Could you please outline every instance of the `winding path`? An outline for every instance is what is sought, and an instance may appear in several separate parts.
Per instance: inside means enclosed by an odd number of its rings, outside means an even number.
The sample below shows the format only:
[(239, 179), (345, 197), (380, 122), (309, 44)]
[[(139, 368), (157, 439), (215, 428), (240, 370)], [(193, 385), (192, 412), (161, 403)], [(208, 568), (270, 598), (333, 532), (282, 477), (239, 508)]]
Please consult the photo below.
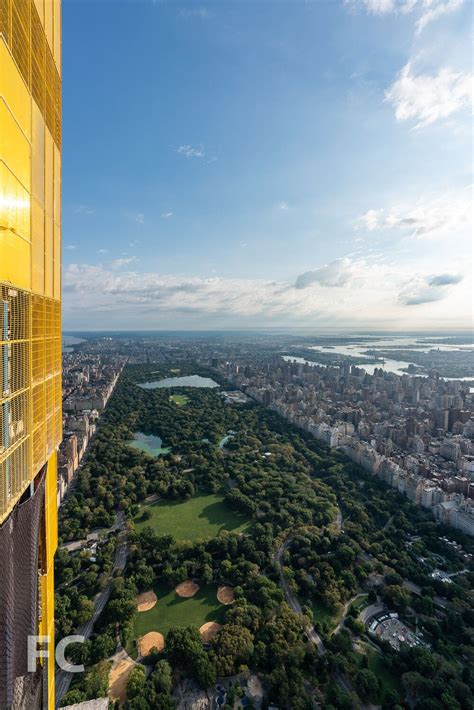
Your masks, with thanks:
[[(95, 599), (94, 612), (92, 616), (76, 633), (83, 636), (86, 640), (91, 636), (93, 629), (95, 623), (103, 611), (108, 601), (111, 591), (111, 583), (116, 569), (121, 571), (125, 568), (127, 557), (127, 533), (125, 525), (126, 521), (124, 513), (120, 512), (117, 517), (117, 527), (119, 530), (117, 547), (115, 552), (114, 565), (106, 587)], [(73, 673), (62, 670), (56, 673), (55, 692), (55, 707), (59, 709), (63, 697), (68, 691), (73, 678)]]
[[(286, 580), (285, 580), (282, 568), (282, 556), (292, 542), (292, 538), (288, 538), (278, 549), (275, 556), (275, 560), (279, 566), (280, 576), (280, 585), (284, 592), (289, 605), (297, 614), (302, 614), (302, 608), (300, 603), (296, 596), (291, 591)], [(325, 654), (325, 648), (322, 640), (315, 630), (313, 625), (308, 624), (304, 627), (307, 635), (310, 640), (316, 647), (320, 655)]]

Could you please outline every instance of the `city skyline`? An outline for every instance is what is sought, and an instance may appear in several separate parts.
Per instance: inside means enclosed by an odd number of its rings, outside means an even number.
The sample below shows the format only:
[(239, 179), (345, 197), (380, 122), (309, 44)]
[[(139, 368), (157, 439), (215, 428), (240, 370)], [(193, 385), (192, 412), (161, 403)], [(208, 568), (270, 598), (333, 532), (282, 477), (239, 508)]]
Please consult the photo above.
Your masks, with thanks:
[[(108, 4), (66, 3), (64, 10), (64, 235), (64, 327), (69, 330), (178, 328), (313, 327), (419, 329), (468, 327), (472, 319), (469, 101), (472, 77), (469, 47), (472, 5), (461, 0), (341, 2), (183, 4), (159, 2), (120, 3), (111, 16)], [(120, 40), (103, 49), (104, 24)], [(78, 29), (87, 25), (87, 48)]]

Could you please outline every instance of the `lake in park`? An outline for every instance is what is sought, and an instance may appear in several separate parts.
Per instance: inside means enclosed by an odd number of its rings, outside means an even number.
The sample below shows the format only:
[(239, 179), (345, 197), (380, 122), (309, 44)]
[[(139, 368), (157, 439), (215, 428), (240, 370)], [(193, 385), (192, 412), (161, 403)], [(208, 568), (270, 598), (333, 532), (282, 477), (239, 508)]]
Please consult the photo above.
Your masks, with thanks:
[(141, 432), (135, 432), (135, 438), (129, 444), (129, 445), (146, 453), (152, 456), (158, 456), (162, 454), (166, 454), (170, 452), (171, 448), (162, 446), (163, 443), (160, 437), (153, 435), (147, 435)]
[(215, 381), (210, 378), (204, 377), (197, 375), (191, 375), (189, 376), (175, 377), (142, 383), (137, 385), (143, 389), (151, 389), (164, 388), (183, 387), (212, 388), (220, 387)]

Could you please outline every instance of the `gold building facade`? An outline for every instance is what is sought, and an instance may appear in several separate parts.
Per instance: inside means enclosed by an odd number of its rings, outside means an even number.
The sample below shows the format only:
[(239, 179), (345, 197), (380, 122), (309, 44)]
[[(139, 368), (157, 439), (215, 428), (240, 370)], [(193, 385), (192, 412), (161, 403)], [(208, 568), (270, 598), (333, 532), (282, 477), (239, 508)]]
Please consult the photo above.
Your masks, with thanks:
[[(57, 542), (56, 452), (62, 436), (61, 339), (61, 0), (0, 0), (0, 708), (7, 710), (18, 708), (54, 707), (54, 595), (53, 560)], [(27, 668), (26, 638), (32, 634), (50, 637), (50, 655), (39, 660), (35, 671)]]

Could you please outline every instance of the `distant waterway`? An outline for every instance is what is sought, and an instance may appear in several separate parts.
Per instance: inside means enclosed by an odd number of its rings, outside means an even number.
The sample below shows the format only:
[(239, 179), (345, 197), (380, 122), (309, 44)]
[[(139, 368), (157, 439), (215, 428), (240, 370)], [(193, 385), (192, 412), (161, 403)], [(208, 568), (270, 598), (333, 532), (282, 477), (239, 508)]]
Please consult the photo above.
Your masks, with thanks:
[(215, 388), (220, 386), (215, 381), (210, 378), (203, 377), (198, 375), (191, 375), (189, 376), (175, 377), (141, 383), (137, 385), (143, 389), (169, 388), (178, 387)]
[(141, 432), (136, 432), (133, 440), (128, 444), (131, 446), (152, 456), (158, 456), (169, 453), (172, 450), (168, 447), (162, 447), (163, 442), (160, 437), (153, 435), (147, 435)]
[[(397, 374), (399, 376), (405, 375), (423, 377), (428, 377), (425, 373), (419, 371), (407, 372), (403, 370), (415, 363), (391, 359), (386, 359), (374, 362), (374, 358), (367, 354), (363, 346), (359, 345), (342, 346), (338, 345), (330, 349), (315, 347), (308, 348), (318, 353), (325, 354), (326, 357), (329, 354), (349, 356), (356, 358), (367, 358), (367, 362), (360, 362), (355, 367), (362, 368), (370, 375), (374, 374), (375, 369), (380, 369)], [(284, 355), (283, 359), (288, 362), (295, 362), (312, 366), (326, 367), (332, 363), (324, 363), (290, 355)], [(463, 377), (441, 377), (445, 380), (474, 381), (474, 375)], [(370, 345), (370, 348), (380, 347), (381, 340)], [(419, 352), (428, 352), (427, 348), (420, 348)], [(460, 349), (459, 346), (453, 346), (454, 349)], [(394, 346), (394, 341), (391, 341), (392, 347)], [(449, 349), (447, 345), (445, 349)]]
[(77, 345), (83, 342), (85, 342), (84, 339), (75, 336), (62, 334), (62, 352), (73, 352), (73, 347), (71, 346)]

